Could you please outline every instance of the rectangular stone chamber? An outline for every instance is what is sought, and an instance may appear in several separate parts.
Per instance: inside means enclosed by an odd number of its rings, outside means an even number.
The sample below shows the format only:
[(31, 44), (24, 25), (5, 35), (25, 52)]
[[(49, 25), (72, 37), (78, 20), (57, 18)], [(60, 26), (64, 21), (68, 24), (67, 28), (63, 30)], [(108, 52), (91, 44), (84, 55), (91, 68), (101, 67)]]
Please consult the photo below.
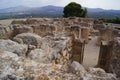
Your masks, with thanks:
[(83, 63), (84, 53), (85, 41), (83, 40), (77, 39), (73, 41), (72, 52), (72, 59), (71, 57), (72, 61), (77, 61), (82, 64)]
[(103, 68), (106, 72), (111, 72), (115, 74), (116, 74), (116, 75), (118, 79), (119, 80), (120, 78), (120, 37), (115, 38), (114, 40), (107, 42), (109, 43), (103, 42), (101, 43), (99, 57), (98, 63), (97, 67)]

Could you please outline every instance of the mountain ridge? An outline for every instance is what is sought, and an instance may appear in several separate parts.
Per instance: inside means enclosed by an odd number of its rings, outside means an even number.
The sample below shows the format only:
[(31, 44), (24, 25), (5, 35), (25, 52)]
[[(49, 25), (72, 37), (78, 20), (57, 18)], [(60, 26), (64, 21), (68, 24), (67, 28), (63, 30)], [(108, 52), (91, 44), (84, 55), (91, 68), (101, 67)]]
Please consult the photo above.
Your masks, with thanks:
[[(4, 14), (5, 15), (6, 13), (7, 17), (10, 13), (12, 16), (20, 16), (18, 17), (22, 16), (20, 17), (24, 16), (29, 17), (27, 16), (40, 17), (62, 17), (63, 13), (64, 7), (59, 6), (47, 5), (49, 6), (35, 7), (20, 6), (3, 9), (0, 9), (0, 14)], [(111, 18), (120, 17), (120, 10), (110, 10), (112, 9), (108, 10), (107, 10), (99, 8), (90, 8), (84, 7), (82, 8), (87, 8), (88, 10), (88, 16), (91, 18)]]

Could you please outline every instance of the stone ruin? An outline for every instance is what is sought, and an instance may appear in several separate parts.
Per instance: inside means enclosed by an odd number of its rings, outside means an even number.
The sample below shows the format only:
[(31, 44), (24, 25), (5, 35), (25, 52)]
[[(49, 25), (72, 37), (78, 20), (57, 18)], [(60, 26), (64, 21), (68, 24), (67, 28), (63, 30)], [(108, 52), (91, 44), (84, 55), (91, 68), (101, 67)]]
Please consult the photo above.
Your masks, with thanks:
[[(15, 20), (8, 26), (0, 25), (0, 80), (116, 80), (120, 78), (119, 72), (120, 68), (119, 63), (119, 52), (120, 54), (119, 47), (120, 49), (119, 43), (119, 39), (116, 39), (116, 37), (119, 37), (119, 30), (118, 28), (112, 29), (113, 28), (108, 29), (103, 23), (93, 19), (85, 18), (87, 19), (81, 18), (71, 17), (69, 18), (39, 18), (37, 19), (29, 18), (25, 20)], [(81, 64), (83, 64), (84, 52), (85, 45), (89, 43), (90, 38), (88, 37), (92, 36), (93, 35), (99, 36), (97, 44), (100, 45), (100, 50), (99, 59), (97, 67), (101, 67), (99, 68), (89, 68), (85, 69)], [(99, 31), (98, 32), (97, 35), (95, 30)], [(111, 43), (112, 40), (112, 45)], [(110, 73), (105, 73), (108, 72)]]
[(0, 24), (0, 39), (6, 39), (14, 37), (13, 36), (13, 27), (11, 26), (7, 26)]
[(104, 69), (105, 71), (114, 73), (114, 75), (115, 73), (120, 80), (120, 65), (119, 60), (120, 62), (119, 58), (120, 60), (120, 38), (118, 37), (119, 38), (115, 38), (114, 40), (107, 43), (108, 42), (102, 42), (101, 44), (99, 58), (98, 65), (96, 65)]
[(112, 40), (116, 37), (120, 37), (120, 33), (119, 32), (120, 30), (115, 28), (112, 24), (104, 24), (101, 26), (105, 26), (100, 28), (99, 29), (99, 33), (98, 37), (99, 35), (97, 45), (100, 45), (101, 43), (101, 41), (106, 41), (107, 43)]
[(118, 58), (120, 54), (120, 48), (119, 44), (120, 40), (119, 37), (120, 39), (120, 34), (119, 25), (117, 26), (114, 25), (116, 24), (107, 23), (106, 25), (106, 23), (102, 25), (101, 28), (97, 29), (99, 30), (99, 35), (97, 45), (100, 45), (100, 49), (98, 63), (97, 67), (100, 67), (104, 69), (105, 71), (115, 73), (118, 78), (118, 80), (120, 79), (120, 74), (119, 76), (120, 72), (119, 74), (120, 70), (119, 72), (120, 66), (118, 65), (120, 65), (118, 61), (119, 61), (119, 58)]

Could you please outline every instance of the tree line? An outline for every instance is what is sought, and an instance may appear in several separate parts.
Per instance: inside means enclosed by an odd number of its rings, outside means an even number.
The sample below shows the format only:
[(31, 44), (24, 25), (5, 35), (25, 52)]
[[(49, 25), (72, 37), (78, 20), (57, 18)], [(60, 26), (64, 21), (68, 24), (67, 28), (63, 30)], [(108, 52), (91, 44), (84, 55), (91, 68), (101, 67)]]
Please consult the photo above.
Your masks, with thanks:
[(120, 24), (120, 18), (116, 17), (117, 18), (103, 18), (98, 20), (102, 20), (104, 22), (111, 23)]

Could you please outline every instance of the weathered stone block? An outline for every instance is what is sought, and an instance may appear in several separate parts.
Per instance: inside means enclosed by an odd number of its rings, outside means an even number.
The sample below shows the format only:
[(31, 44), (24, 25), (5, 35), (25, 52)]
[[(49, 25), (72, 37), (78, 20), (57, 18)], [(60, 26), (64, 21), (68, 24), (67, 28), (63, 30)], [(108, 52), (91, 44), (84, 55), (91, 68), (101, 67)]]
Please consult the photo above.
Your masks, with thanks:
[(109, 72), (111, 70), (110, 65), (111, 58), (112, 52), (112, 44), (107, 43), (109, 42), (102, 41), (100, 48), (99, 58), (98, 62), (98, 66), (102, 68), (106, 71)]
[(111, 41), (110, 42), (106, 44), (107, 43), (102, 42), (100, 49), (100, 54), (99, 56), (98, 67), (104, 68), (103, 69), (108, 72), (112, 72), (116, 74), (119, 79), (120, 79), (120, 62), (119, 64), (120, 60), (120, 38), (115, 38), (115, 40)]
[(33, 29), (34, 33), (35, 33), (42, 36), (43, 35), (46, 33), (50, 32), (51, 33), (55, 31), (56, 30), (55, 25), (47, 24), (41, 24), (39, 25), (31, 26)]
[(22, 33), (17, 35), (12, 39), (15, 41), (22, 44), (33, 45), (37, 47), (40, 47), (42, 42), (41, 43), (42, 39), (39, 35), (32, 33)]
[(12, 26), (8, 26), (0, 25), (0, 39), (9, 39), (10, 37), (10, 40), (13, 36), (13, 27)]
[(26, 33), (33, 33), (33, 31), (32, 27), (21, 25), (12, 25), (12, 26), (14, 30), (13, 31), (15, 37), (17, 34)]
[(7, 51), (15, 53), (20, 56), (25, 56), (27, 52), (28, 48), (28, 46), (23, 44), (19, 44), (13, 41), (9, 40), (5, 40), (1, 39), (0, 42), (0, 51)]
[(84, 39), (86, 44), (87, 43), (89, 42), (89, 38), (90, 30), (89, 28), (81, 28), (81, 39)]
[(111, 69), (113, 73), (115, 73), (120, 80), (120, 38), (116, 38), (114, 41), (112, 54), (111, 59), (112, 57), (110, 64), (111, 62), (110, 67), (112, 67), (112, 69)]
[(77, 39), (73, 41), (72, 52), (72, 61), (77, 61), (81, 63), (82, 64), (83, 63), (84, 51), (85, 43), (83, 39), (83, 41), (78, 39)]

